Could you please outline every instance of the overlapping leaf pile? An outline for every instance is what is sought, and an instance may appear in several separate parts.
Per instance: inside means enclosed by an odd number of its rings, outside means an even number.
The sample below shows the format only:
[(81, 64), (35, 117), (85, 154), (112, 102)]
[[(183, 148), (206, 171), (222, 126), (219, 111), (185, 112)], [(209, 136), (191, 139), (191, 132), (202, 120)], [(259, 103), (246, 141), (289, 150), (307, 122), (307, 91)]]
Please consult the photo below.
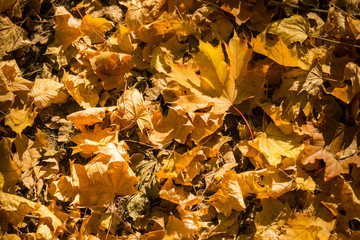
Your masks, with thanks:
[[(360, 76), (359, 57), (360, 21), (352, 15), (357, 6), (353, 1), (320, 2), (296, 1), (302, 8), (275, 7), (266, 1), (107, 1), (83, 1), (75, 5), (57, 1), (23, 1), (0, 1), (0, 58), (0, 110), (1, 114), (0, 167), (0, 230), (5, 239), (240, 239), (357, 239), (360, 235), (360, 174), (359, 143)], [(36, 46), (42, 46), (37, 58), (43, 64), (37, 69), (29, 69), (24, 62)], [(254, 138), (237, 112), (237, 107), (249, 119)], [(45, 36), (41, 28), (47, 22), (54, 31)], [(15, 24), (17, 18), (27, 23), (22, 26)], [(313, 9), (317, 7), (326, 10), (317, 14)], [(24, 12), (30, 5), (32, 10), (25, 17)]]

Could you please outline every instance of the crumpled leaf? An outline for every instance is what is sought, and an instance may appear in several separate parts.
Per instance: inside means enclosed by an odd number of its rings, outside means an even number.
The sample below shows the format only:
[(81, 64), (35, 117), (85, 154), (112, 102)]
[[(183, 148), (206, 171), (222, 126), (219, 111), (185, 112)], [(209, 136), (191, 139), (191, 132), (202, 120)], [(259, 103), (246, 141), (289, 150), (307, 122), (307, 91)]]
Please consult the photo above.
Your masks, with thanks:
[(65, 103), (67, 100), (68, 95), (65, 93), (63, 84), (50, 79), (41, 79), (37, 78), (29, 94), (29, 96), (33, 97), (35, 105), (39, 108), (45, 108), (51, 105), (52, 104)]
[(78, 74), (78, 75), (69, 74), (68, 72), (64, 72), (63, 78), (61, 79), (64, 84), (64, 85), (68, 92), (75, 100), (79, 105), (85, 109), (91, 108), (92, 107), (96, 107), (96, 106), (99, 101), (99, 96), (97, 91), (94, 85), (87, 79)]
[(10, 91), (10, 92), (14, 92), (17, 96), (24, 100), (26, 100), (24, 96), (20, 95), (22, 93), (16, 93), (19, 92), (24, 92), (28, 93), (31, 89), (34, 83), (30, 81), (18, 76), (18, 75), (22, 74), (15, 60), (6, 60), (8, 61), (4, 61), (0, 62), (0, 87), (1, 85), (0, 91), (3, 95), (4, 94)]
[(56, 7), (55, 14), (55, 20), (56, 26), (54, 27), (55, 31), (55, 37), (54, 44), (58, 44), (61, 45), (63, 50), (67, 49), (81, 34), (80, 29), (81, 21), (75, 18), (66, 10), (64, 6), (58, 6), (60, 7)]
[(136, 88), (124, 91), (124, 94), (119, 98), (117, 102), (118, 110), (116, 114), (112, 116), (114, 122), (120, 121), (120, 125), (125, 128), (130, 128), (136, 122), (141, 132), (144, 132), (145, 130), (149, 130), (153, 129), (153, 127), (149, 113), (144, 103), (143, 96)]
[(77, 188), (74, 187), (73, 179), (71, 177), (67, 176), (61, 176), (59, 180), (54, 181), (50, 183), (49, 193), (58, 199), (58, 200), (66, 202), (73, 200), (77, 193)]
[(22, 109), (18, 108), (11, 108), (9, 114), (5, 116), (5, 124), (9, 126), (15, 132), (19, 134), (28, 126), (32, 126), (37, 115), (36, 107), (32, 105), (28, 106), (24, 105)]
[(26, 31), (20, 27), (15, 24), (12, 23), (10, 19), (6, 16), (4, 15), (0, 15), (0, 45), (2, 46), (0, 50), (0, 57), (3, 57), (7, 52), (11, 52), (20, 48), (26, 45), (30, 44), (30, 41), (28, 40)]
[(126, 54), (122, 54), (111, 52), (101, 52), (101, 53), (91, 58), (90, 59), (91, 66), (93, 70), (102, 81), (105, 90), (110, 90), (113, 88), (122, 89), (124, 85), (124, 75), (128, 72), (133, 68), (133, 64), (131, 55)]
[(225, 214), (225, 216), (229, 216), (233, 210), (238, 211), (243, 211), (246, 207), (243, 196), (240, 183), (238, 181), (238, 177), (235, 171), (229, 171), (224, 174), (222, 181), (221, 187), (215, 194), (211, 196), (209, 200), (211, 205), (215, 207), (217, 211)]

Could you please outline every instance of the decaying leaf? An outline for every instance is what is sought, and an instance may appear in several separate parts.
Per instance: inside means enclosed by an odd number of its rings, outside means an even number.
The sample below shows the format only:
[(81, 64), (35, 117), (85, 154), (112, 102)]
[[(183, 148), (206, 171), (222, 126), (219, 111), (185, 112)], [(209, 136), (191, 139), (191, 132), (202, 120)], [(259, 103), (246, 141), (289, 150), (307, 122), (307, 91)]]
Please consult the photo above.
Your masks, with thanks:
[(66, 102), (68, 96), (65, 92), (63, 88), (65, 86), (61, 83), (57, 82), (50, 79), (36, 79), (33, 87), (29, 94), (30, 96), (34, 98), (34, 102), (37, 107), (41, 108), (45, 108), (51, 105), (51, 104), (64, 103)]
[(142, 96), (140, 92), (136, 89), (131, 89), (125, 91), (123, 95), (119, 98), (117, 103), (118, 109), (117, 114), (113, 116), (113, 122), (120, 122), (120, 125), (125, 128), (129, 128), (136, 123), (141, 131), (154, 129), (153, 127), (150, 116), (146, 107)]
[(218, 212), (221, 212), (228, 216), (230, 215), (232, 210), (241, 211), (245, 209), (246, 207), (244, 200), (242, 191), (241, 186), (238, 181), (238, 177), (234, 171), (229, 171), (224, 174), (221, 187), (210, 199), (211, 204), (216, 208)]
[(100, 54), (95, 56), (90, 59), (91, 66), (93, 70), (102, 81), (105, 90), (109, 90), (113, 88), (122, 89), (124, 85), (124, 75), (132, 69), (133, 65), (132, 59), (131, 55), (126, 54), (122, 54), (110, 52), (101, 52)]
[(26, 45), (30, 44), (30, 41), (28, 40), (26, 31), (12, 22), (8, 17), (4, 15), (0, 15), (0, 44), (2, 47), (0, 51), (0, 57), (3, 57), (7, 52), (11, 52), (20, 48)]

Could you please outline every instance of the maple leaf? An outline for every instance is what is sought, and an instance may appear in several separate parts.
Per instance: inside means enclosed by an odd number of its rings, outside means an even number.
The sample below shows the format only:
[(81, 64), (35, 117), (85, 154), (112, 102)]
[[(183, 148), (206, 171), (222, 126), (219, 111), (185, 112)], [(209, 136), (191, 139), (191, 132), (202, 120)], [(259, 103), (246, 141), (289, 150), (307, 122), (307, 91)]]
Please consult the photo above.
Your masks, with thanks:
[(51, 105), (51, 104), (64, 103), (66, 102), (68, 96), (64, 91), (64, 86), (63, 84), (50, 79), (41, 79), (37, 78), (31, 91), (30, 90), (29, 96), (33, 97), (35, 105), (40, 108), (45, 108)]
[(10, 52), (18, 49), (26, 45), (30, 44), (30, 41), (28, 40), (26, 31), (20, 27), (13, 23), (11, 21), (8, 17), (4, 15), (0, 15), (0, 45), (2, 46), (0, 50), (0, 57), (3, 57), (8, 52)]
[(231, 214), (232, 209), (239, 211), (243, 211), (246, 207), (243, 196), (240, 183), (238, 181), (238, 177), (234, 171), (229, 171), (224, 174), (221, 187), (209, 200), (211, 205), (212, 205), (216, 208), (218, 212), (221, 212), (228, 216)]
[(67, 49), (81, 34), (80, 29), (81, 21), (75, 18), (62, 6), (58, 7), (56, 7), (55, 18), (55, 24), (56, 22), (55, 31), (55, 37), (54, 44), (59, 44), (61, 45), (63, 49)]
[(133, 124), (137, 123), (138, 126), (141, 132), (144, 132), (146, 129), (149, 130), (153, 129), (153, 127), (150, 116), (144, 102), (142, 94), (136, 89), (131, 89), (125, 91), (123, 95), (118, 99), (117, 103), (118, 109), (117, 113), (112, 116), (113, 122), (120, 122), (121, 126), (125, 128), (130, 128)]
[(262, 88), (264, 77), (264, 71), (260, 68), (248, 70), (248, 63), (251, 58), (252, 51), (248, 49), (246, 41), (241, 40), (234, 32), (234, 37), (230, 40), (229, 44), (225, 44), (226, 53), (229, 59), (229, 64), (225, 62), (225, 57), (221, 45), (214, 47), (209, 43), (199, 42), (199, 51), (195, 56), (195, 61), (198, 66), (200, 74), (189, 64), (182, 65), (180, 64), (170, 64), (172, 70), (168, 75), (170, 80), (175, 81), (199, 95), (203, 97), (203, 102), (214, 103), (212, 111), (217, 114), (225, 113), (232, 105), (240, 103), (245, 100), (255, 96), (258, 91)]
[(15, 161), (12, 160), (12, 155), (11, 147), (12, 143), (11, 139), (7, 138), (4, 138), (0, 140), (0, 155), (2, 156), (2, 160), (0, 166), (0, 173), (2, 174), (3, 178), (3, 182), (1, 187), (1, 191), (12, 193), (14, 193), (16, 189), (16, 182), (20, 179), (21, 175), (21, 168), (17, 165)]

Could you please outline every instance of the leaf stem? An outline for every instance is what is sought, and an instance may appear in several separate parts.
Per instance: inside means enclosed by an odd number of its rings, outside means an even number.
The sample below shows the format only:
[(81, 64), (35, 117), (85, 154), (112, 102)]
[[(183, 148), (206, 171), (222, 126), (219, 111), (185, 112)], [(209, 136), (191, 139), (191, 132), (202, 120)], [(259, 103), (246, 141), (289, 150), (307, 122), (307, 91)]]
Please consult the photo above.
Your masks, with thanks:
[(248, 128), (251, 135), (252, 142), (254, 142), (254, 137), (250, 126), (248, 122), (244, 116), (241, 112), (241, 111), (237, 109), (233, 104), (232, 106), (241, 116), (245, 122), (247, 126), (247, 128)]

